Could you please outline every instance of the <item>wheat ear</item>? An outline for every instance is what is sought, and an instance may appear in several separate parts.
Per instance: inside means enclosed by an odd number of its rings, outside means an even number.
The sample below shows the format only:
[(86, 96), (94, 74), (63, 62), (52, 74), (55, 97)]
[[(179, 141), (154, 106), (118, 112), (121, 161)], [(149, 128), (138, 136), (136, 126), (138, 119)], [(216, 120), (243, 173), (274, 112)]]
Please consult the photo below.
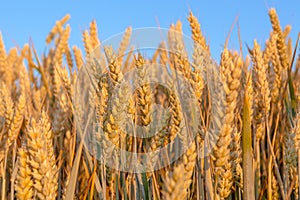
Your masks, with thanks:
[(27, 145), (29, 153), (29, 160), (30, 166), (32, 170), (32, 178), (33, 176), (35, 198), (46, 199), (55, 199), (57, 195), (58, 184), (58, 170), (57, 168), (52, 139), (53, 135), (49, 121), (47, 116), (45, 112), (42, 112), (42, 116), (37, 124), (33, 118), (27, 126), (27, 134), (28, 136)]

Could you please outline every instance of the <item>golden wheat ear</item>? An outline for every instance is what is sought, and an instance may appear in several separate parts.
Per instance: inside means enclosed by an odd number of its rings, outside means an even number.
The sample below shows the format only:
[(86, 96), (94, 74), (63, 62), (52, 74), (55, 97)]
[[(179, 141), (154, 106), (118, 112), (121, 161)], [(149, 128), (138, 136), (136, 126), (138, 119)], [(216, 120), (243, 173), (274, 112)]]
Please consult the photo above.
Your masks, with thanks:
[(56, 163), (56, 157), (54, 152), (53, 139), (53, 135), (47, 114), (43, 111), (41, 117), (37, 123), (34, 119), (31, 119), (31, 123), (27, 124), (26, 130), (28, 138), (27, 141), (27, 146), (29, 154), (29, 162), (31, 169), (31, 175), (33, 178), (34, 198), (47, 199), (56, 199), (57, 195), (58, 183), (58, 169)]

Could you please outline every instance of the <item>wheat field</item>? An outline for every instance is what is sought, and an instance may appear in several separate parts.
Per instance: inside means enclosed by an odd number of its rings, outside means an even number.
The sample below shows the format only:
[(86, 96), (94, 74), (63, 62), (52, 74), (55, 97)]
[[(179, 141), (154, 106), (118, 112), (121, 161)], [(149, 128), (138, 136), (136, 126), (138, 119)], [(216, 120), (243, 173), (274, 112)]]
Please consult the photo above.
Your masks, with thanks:
[[(98, 36), (96, 20), (92, 21), (88, 30), (82, 32), (83, 49), (69, 44), (71, 28), (68, 24), (70, 14), (57, 21), (46, 38), (47, 51), (42, 54), (36, 51), (32, 44), (26, 44), (21, 48), (14, 47), (7, 52), (0, 32), (0, 187), (1, 199), (120, 199), (124, 200), (145, 199), (161, 199), (165, 200), (178, 199), (246, 199), (299, 199), (300, 154), (300, 84), (298, 72), (300, 67), (299, 41), (293, 41), (290, 37), (291, 25), (281, 25), (275, 9), (271, 8), (268, 13), (272, 27), (268, 40), (263, 45), (254, 40), (252, 44), (248, 44), (248, 55), (242, 55), (241, 50), (231, 50), (225, 44), (218, 64), (211, 57), (210, 47), (202, 32), (198, 19), (190, 12), (185, 22), (177, 21), (168, 28), (168, 40), (160, 44), (151, 56), (147, 56), (130, 46), (132, 27), (127, 27), (117, 50), (109, 46), (103, 46)], [(150, 158), (144, 165), (153, 169), (139, 173), (117, 169), (123, 164), (109, 146), (135, 153), (146, 153)], [(147, 81), (151, 75), (165, 83), (167, 74), (185, 82), (184, 87), (192, 89), (177, 91), (171, 83), (168, 87)], [(193, 42), (192, 56), (185, 49), (182, 32), (182, 23), (189, 23)], [(149, 134), (160, 125), (160, 130), (151, 136), (144, 138), (135, 137), (139, 129), (130, 129), (126, 132), (122, 127), (126, 122), (125, 118), (130, 120), (132, 127), (142, 127), (145, 134)], [(169, 165), (160, 161), (171, 160), (172, 154), (163, 156), (156, 153), (166, 146), (175, 153), (183, 147), (187, 147), (183, 153)], [(190, 119), (198, 121), (197, 127), (183, 135), (183, 125), (186, 121), (186, 113), (189, 107), (194, 114)], [(86, 132), (91, 132), (93, 141), (98, 145), (92, 146), (102, 151), (95, 154), (83, 143)], [(137, 86), (134, 92), (129, 96), (129, 86), (122, 82), (130, 71), (135, 71), (135, 78), (132, 84)], [(89, 112), (94, 112), (92, 119), (97, 125), (96, 129), (82, 127)], [(86, 67), (90, 70), (91, 81), (83, 80), (82, 74)], [(192, 103), (185, 98), (190, 91), (193, 95), (194, 103), (192, 108), (187, 106)], [(167, 114), (153, 111), (156, 105), (169, 111)], [(79, 94), (86, 92), (84, 103)], [(154, 168), (153, 163), (158, 163), (165, 166)], [(150, 76), (148, 66), (159, 66), (152, 69)], [(113, 162), (108, 166), (102, 159)], [(132, 167), (139, 164), (132, 161)]]

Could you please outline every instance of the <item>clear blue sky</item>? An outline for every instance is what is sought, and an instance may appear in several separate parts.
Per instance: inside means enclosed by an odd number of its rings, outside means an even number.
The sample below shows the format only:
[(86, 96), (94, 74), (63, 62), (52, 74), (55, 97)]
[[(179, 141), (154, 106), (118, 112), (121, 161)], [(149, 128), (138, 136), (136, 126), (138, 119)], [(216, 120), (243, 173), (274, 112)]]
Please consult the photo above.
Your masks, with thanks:
[[(250, 0), (246, 1), (230, 0), (163, 0), (159, 1), (155, 0), (137, 1), (126, 0), (96, 1), (60, 1), (56, 0), (48, 1), (38, 1), (26, 0), (24, 1), (2, 1), (0, 8), (0, 30), (2, 33), (7, 50), (16, 45), (23, 46), (31, 37), (40, 55), (43, 53), (45, 46), (45, 38), (55, 22), (67, 13), (71, 15), (69, 23), (72, 29), (70, 43), (71, 45), (75, 44), (82, 47), (81, 31), (89, 26), (89, 22), (93, 19), (96, 19), (98, 26), (100, 39), (103, 40), (112, 35), (122, 32), (126, 27), (131, 26), (134, 28), (149, 27), (157, 27), (159, 22), (160, 27), (165, 28), (179, 19), (183, 22), (183, 29), (185, 34), (191, 35), (188, 23), (186, 19), (190, 8), (198, 18), (203, 32), (207, 38), (210, 44), (213, 57), (218, 60), (223, 45), (229, 30), (236, 16), (239, 15), (239, 23), (243, 42), (252, 46), (255, 37), (261, 45), (268, 38), (271, 27), (268, 16), (268, 8), (275, 7), (280, 17), (281, 25), (291, 24), (293, 28), (291, 34), (294, 43), (300, 28), (300, 0)], [(229, 48), (239, 49), (239, 47), (236, 27), (232, 32)]]

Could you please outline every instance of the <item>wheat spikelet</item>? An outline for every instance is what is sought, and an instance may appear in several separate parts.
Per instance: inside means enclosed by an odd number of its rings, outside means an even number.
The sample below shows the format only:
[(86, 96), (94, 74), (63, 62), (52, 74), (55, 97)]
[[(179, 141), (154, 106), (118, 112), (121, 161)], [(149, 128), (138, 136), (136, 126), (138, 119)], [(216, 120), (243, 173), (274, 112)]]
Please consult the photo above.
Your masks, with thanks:
[(16, 179), (16, 187), (15, 185), (16, 195), (17, 199), (22, 200), (34, 199), (33, 198), (33, 183), (31, 174), (31, 170), (28, 161), (28, 153), (25, 147), (21, 147), (18, 151), (18, 162), (19, 166), (18, 167), (18, 171)]
[(190, 11), (188, 18), (192, 32), (192, 37), (195, 43), (195, 44), (199, 44), (208, 55), (210, 54), (210, 50), (208, 45), (206, 44), (206, 40), (202, 33), (198, 19), (194, 16), (192, 12)]

